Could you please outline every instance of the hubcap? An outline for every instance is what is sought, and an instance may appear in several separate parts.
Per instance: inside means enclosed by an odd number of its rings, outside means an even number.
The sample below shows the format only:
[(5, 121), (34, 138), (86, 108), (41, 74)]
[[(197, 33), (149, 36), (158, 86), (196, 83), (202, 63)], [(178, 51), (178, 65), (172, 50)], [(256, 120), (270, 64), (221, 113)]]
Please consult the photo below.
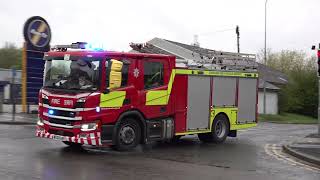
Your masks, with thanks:
[(226, 126), (224, 122), (220, 120), (218, 120), (215, 127), (215, 134), (220, 138), (221, 138), (225, 135), (226, 131)]
[(120, 140), (126, 144), (130, 144), (133, 143), (133, 142), (135, 138), (135, 133), (133, 128), (129, 126), (125, 126), (121, 128), (120, 133)]

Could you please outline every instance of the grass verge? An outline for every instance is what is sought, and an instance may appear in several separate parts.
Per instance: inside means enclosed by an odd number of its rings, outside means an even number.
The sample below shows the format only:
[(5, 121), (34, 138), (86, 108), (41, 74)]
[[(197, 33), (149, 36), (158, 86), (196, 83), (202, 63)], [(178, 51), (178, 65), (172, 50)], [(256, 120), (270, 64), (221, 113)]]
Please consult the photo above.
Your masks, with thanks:
[(318, 123), (318, 120), (315, 118), (307, 116), (297, 114), (289, 113), (280, 113), (282, 114), (274, 115), (259, 115), (259, 121), (266, 122), (280, 123), (287, 124), (314, 124)]

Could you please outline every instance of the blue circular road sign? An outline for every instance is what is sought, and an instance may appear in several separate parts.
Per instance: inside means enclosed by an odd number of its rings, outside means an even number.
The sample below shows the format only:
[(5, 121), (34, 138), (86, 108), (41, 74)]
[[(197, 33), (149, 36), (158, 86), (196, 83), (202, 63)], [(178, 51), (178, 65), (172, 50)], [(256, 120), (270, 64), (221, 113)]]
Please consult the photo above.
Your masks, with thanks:
[(43, 18), (39, 16), (36, 16), (29, 18), (26, 22), (24, 26), (24, 36), (26, 41), (31, 48), (36, 50), (40, 50), (44, 51), (49, 48), (49, 46), (51, 38), (51, 32), (50, 27), (46, 20)]

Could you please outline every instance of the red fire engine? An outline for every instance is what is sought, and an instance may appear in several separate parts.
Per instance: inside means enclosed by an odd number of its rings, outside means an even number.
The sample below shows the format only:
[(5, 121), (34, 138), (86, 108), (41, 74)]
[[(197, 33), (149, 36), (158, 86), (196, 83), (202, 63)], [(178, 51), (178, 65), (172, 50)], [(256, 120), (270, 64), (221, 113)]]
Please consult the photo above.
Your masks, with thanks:
[(111, 146), (118, 150), (130, 150), (139, 144), (154, 141), (165, 141), (177, 139), (182, 136), (196, 133), (201, 141), (219, 143), (224, 142), (227, 136), (235, 137), (239, 129), (254, 127), (257, 123), (257, 94), (258, 76), (254, 66), (255, 55), (215, 51), (215, 59), (205, 59), (201, 62), (195, 62), (191, 60), (178, 60), (173, 56), (153, 54), (117, 52), (94, 50), (85, 50), (87, 43), (73, 43), (75, 44), (57, 46), (44, 55), (45, 64), (43, 88), (39, 91), (39, 117), (35, 136), (59, 140), (70, 146), (92, 145), (97, 146)]

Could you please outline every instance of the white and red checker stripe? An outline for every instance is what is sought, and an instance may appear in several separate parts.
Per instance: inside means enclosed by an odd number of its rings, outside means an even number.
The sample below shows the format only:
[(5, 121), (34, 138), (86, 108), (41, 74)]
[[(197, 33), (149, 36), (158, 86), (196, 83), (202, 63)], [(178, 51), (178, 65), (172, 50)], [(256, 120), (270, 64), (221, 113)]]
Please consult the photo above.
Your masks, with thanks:
[[(82, 144), (84, 144), (98, 146), (102, 146), (101, 140), (101, 136), (100, 132), (89, 133), (89, 138), (84, 138), (72, 137), (64, 136), (63, 135), (64, 139), (63, 141), (67, 141)], [(54, 134), (50, 134), (50, 133), (38, 130), (36, 130), (36, 134), (34, 134), (38, 137), (47, 138), (53, 139)]]

